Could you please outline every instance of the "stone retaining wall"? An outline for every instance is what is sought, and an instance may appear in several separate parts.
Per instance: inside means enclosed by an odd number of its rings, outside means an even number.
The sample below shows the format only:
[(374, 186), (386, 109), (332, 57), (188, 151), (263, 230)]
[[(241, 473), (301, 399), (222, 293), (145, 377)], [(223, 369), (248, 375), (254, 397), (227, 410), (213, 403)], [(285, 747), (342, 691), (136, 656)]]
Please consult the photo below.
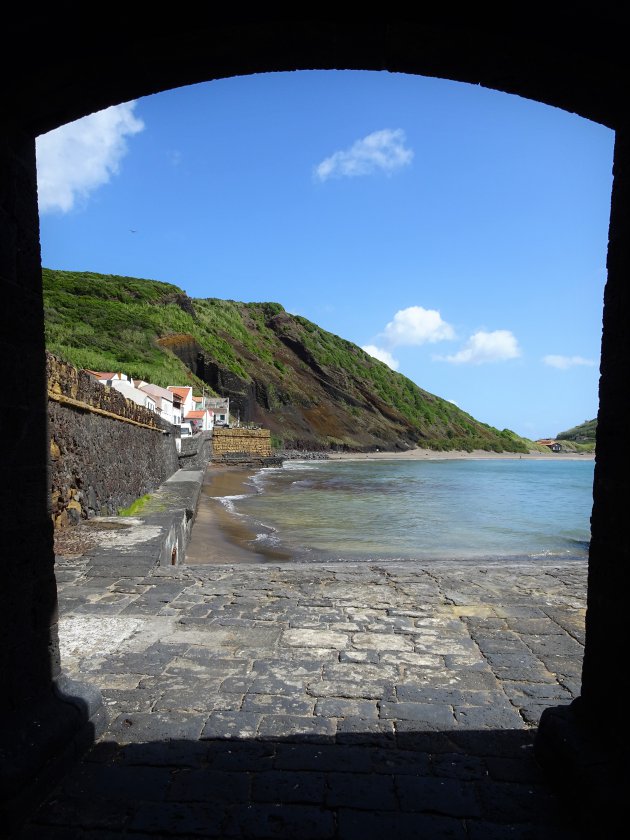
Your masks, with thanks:
[(185, 437), (181, 439), (181, 449), (179, 455), (179, 466), (184, 469), (198, 469), (206, 467), (212, 456), (212, 431), (206, 431), (195, 434), (191, 437)]
[(128, 506), (134, 499), (153, 491), (179, 468), (173, 427), (153, 413), (127, 400), (116, 390), (100, 384), (89, 375), (47, 353), (51, 512), (55, 527), (62, 527), (98, 515), (115, 515), (119, 508)]
[(99, 411), (108, 412), (119, 418), (129, 420), (158, 429), (164, 429), (171, 424), (164, 424), (159, 416), (127, 399), (118, 391), (102, 384), (84, 370), (80, 370), (49, 353), (46, 353), (47, 378), (49, 398), (53, 399), (57, 398), (71, 405), (74, 401), (84, 404), (86, 410), (91, 407)]
[(218, 428), (214, 428), (213, 435), (213, 460), (225, 460), (225, 456), (237, 454), (257, 459), (270, 457), (272, 455), (270, 430), (266, 429)]

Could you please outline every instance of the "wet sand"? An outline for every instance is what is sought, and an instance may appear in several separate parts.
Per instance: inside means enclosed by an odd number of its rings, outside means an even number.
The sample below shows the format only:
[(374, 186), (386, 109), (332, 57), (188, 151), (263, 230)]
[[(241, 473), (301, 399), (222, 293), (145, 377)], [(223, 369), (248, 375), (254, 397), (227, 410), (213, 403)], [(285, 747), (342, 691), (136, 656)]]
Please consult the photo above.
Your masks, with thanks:
[(247, 494), (253, 492), (248, 480), (257, 470), (239, 467), (226, 467), (211, 465), (206, 470), (196, 517), (186, 555), (186, 563), (190, 565), (205, 564), (228, 564), (261, 563), (272, 561), (291, 560), (291, 555), (285, 552), (268, 550), (256, 551), (251, 543), (256, 537), (256, 532), (251, 530), (240, 518), (227, 510), (219, 498)]

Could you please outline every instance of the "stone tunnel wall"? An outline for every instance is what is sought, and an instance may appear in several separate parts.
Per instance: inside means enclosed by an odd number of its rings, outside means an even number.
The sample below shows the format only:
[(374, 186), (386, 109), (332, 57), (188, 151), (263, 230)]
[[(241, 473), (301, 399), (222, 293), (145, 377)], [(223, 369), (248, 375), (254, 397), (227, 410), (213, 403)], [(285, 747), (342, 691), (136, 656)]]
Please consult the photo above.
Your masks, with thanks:
[(272, 455), (270, 430), (266, 429), (220, 428), (214, 428), (213, 435), (213, 460), (223, 460), (232, 455), (244, 455), (256, 459), (267, 458)]
[(96, 515), (115, 515), (119, 508), (127, 506), (135, 499), (154, 490), (179, 468), (173, 428), (152, 412), (129, 401), (114, 389), (101, 385), (96, 379), (47, 353), (48, 404), (51, 502), (52, 516), (55, 527), (62, 527)]

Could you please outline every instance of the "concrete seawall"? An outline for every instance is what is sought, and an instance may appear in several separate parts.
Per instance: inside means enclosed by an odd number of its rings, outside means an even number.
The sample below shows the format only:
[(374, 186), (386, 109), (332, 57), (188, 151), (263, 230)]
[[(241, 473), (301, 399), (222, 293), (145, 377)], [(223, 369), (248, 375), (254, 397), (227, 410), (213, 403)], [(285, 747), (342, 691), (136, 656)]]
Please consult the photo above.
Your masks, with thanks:
[[(86, 579), (104, 578), (108, 580), (122, 576), (139, 576), (150, 575), (159, 567), (181, 565), (184, 561), (194, 521), (205, 470), (180, 470), (174, 473), (149, 499), (137, 515), (131, 516), (96, 517), (77, 526), (67, 538), (72, 552), (72, 543), (79, 544), (82, 552), (81, 565)], [(58, 537), (58, 553), (64, 553), (64, 533)]]

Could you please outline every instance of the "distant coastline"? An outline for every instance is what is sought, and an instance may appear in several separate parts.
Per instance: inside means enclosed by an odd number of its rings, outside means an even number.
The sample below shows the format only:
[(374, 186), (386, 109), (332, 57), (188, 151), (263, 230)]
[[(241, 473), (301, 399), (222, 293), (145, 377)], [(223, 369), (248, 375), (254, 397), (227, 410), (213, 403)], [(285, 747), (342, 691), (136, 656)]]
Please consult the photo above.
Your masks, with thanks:
[(475, 450), (471, 452), (461, 451), (441, 451), (419, 448), (400, 452), (388, 452), (384, 451), (364, 453), (329, 453), (328, 458), (332, 460), (407, 460), (411, 461), (420, 460), (451, 460), (455, 459), (478, 460), (498, 459), (523, 460), (551, 460), (562, 461), (573, 460), (586, 461), (595, 459), (595, 453), (548, 453), (538, 452), (523, 454), (504, 452), (500, 453), (481, 450)]

